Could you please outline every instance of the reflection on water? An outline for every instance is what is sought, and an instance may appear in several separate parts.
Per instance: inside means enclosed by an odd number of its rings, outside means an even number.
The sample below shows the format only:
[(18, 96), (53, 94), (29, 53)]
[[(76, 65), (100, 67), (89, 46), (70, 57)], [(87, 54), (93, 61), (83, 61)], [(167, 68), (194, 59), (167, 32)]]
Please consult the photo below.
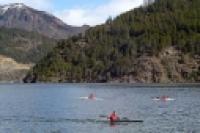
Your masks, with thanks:
[[(175, 133), (195, 133), (200, 132), (200, 89), (197, 87), (168, 87), (162, 88), (158, 87), (136, 87), (129, 85), (117, 85), (83, 84), (64, 84), (56, 85), (50, 84), (22, 85), (13, 85), (0, 85), (0, 132), (7, 133), (53, 133), (86, 133), (90, 132), (101, 133), (128, 133), (132, 132), (141, 133)], [(126, 117), (133, 120), (143, 120), (143, 123), (118, 123), (115, 125), (111, 125), (107, 122), (106, 117), (99, 117), (109, 115), (114, 109), (121, 117)], [(174, 101), (156, 101), (151, 98), (156, 97), (164, 95), (169, 96), (175, 99)], [(79, 97), (87, 97), (90, 93), (94, 93), (99, 98), (104, 100), (84, 100)]]

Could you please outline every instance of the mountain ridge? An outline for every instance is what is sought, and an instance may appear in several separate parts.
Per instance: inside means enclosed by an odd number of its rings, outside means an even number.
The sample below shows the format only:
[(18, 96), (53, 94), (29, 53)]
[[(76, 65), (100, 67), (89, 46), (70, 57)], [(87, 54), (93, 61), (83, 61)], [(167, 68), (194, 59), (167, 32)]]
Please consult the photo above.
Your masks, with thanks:
[(53, 51), (51, 52), (34, 67), (24, 79), (25, 82), (112, 82), (115, 78), (117, 82), (149, 83), (169, 83), (200, 82), (200, 22), (199, 17), (200, 7), (200, 0), (155, 0), (155, 2), (147, 6), (137, 8), (120, 15), (113, 20), (110, 17), (105, 24), (94, 27), (87, 30), (84, 36), (75, 36), (66, 40), (60, 41)]
[(12, 3), (14, 4), (2, 5), (0, 7), (0, 27), (13, 28), (24, 29), (22, 30), (37, 32), (48, 37), (56, 39), (65, 39), (71, 36), (76, 35), (80, 33), (83, 33), (90, 26), (87, 26), (77, 27), (65, 24), (63, 21), (51, 14), (44, 11), (40, 11), (32, 8), (21, 3)]
[(38, 61), (49, 52), (50, 52), (55, 45), (56, 45), (56, 40), (46, 37), (35, 32), (30, 32), (18, 29), (4, 28), (0, 28), (0, 54), (12, 58), (18, 62), (23, 63), (35, 63)]
[[(28, 70), (26, 69), (14, 69), (17, 65), (15, 64), (34, 64), (37, 62), (55, 47), (56, 43), (59, 39), (65, 39), (73, 35), (81, 33), (85, 31), (89, 26), (75, 27), (66, 24), (61, 20), (51, 14), (44, 11), (40, 11), (32, 8), (22, 3), (10, 3), (12, 4), (0, 5), (0, 55), (2, 55), (13, 60), (9, 62), (11, 62), (17, 62), (13, 64), (13, 70), (9, 69), (8, 73), (3, 67), (4, 63), (3, 65), (1, 61), (1, 67), (0, 69), (2, 73), (0, 76), (0, 81), (2, 80), (5, 82), (12, 82), (12, 80), (16, 81), (21, 82), (22, 76), (23, 78)], [(5, 63), (5, 68), (10, 66)], [(27, 67), (30, 68), (32, 67)]]

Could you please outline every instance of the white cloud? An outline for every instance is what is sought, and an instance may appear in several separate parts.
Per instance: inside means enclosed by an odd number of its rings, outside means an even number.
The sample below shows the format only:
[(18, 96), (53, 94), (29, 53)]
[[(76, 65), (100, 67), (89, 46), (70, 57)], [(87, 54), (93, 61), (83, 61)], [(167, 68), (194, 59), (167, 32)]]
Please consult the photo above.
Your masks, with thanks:
[(0, 3), (1, 5), (13, 3), (23, 3), (28, 6), (32, 7), (36, 9), (48, 11), (52, 11), (53, 7), (52, 3), (51, 5), (51, 0), (0, 0)]
[(143, 3), (143, 0), (110, 0), (109, 2), (103, 5), (101, 5), (95, 8), (77, 8), (60, 11), (55, 12), (56, 16), (60, 18), (65, 22), (68, 24), (73, 25), (77, 25), (79, 26), (84, 24), (95, 25), (99, 24), (104, 23), (106, 19), (110, 16), (115, 17), (115, 16), (120, 14), (121, 13), (129, 10), (139, 6)]

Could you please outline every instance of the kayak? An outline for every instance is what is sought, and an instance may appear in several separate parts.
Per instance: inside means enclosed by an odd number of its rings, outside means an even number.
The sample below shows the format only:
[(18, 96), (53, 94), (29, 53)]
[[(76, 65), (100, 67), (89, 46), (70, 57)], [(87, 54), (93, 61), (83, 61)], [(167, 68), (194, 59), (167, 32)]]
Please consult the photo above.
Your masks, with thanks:
[(101, 101), (104, 100), (100, 98), (96, 98), (96, 97), (92, 99), (88, 97), (79, 97), (79, 99), (86, 100), (94, 100)]
[(120, 120), (112, 122), (111, 122), (108, 120), (98, 120), (90, 119), (85, 120), (88, 122), (101, 123), (101, 122), (104, 123), (141, 123), (144, 121), (142, 120)]
[(158, 98), (153, 98), (154, 101), (174, 101), (176, 99), (170, 98), (164, 98), (166, 99)]
[[(141, 123), (144, 121), (142, 120), (122, 120), (124, 119), (114, 122), (110, 122), (109, 120), (105, 120), (104, 118), (104, 120), (90, 119), (50, 119), (40, 118), (36, 118), (38, 119), (29, 120), (25, 120), (21, 119), (23, 120), (16, 119), (17, 122), (18, 120), (24, 122), (47, 122), (56, 123), (63, 122), (61, 123), (65, 122), (80, 123), (88, 123), (103, 124), (114, 124), (129, 123)], [(11, 119), (7, 119), (4, 121), (9, 121), (13, 119)]]
[(112, 123), (116, 123), (127, 122), (130, 123), (140, 123), (144, 121), (142, 120), (119, 120)]

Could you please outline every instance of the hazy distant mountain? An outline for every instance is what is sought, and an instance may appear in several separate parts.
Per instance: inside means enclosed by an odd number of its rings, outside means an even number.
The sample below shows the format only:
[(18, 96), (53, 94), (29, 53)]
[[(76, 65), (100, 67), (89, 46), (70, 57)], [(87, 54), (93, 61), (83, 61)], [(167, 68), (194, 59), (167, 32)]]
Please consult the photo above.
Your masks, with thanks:
[(55, 45), (56, 45), (56, 41), (55, 39), (51, 39), (47, 37), (41, 35), (35, 32), (30, 32), (23, 30), (7, 28), (0, 28), (0, 55), (4, 55), (8, 57), (12, 58), (18, 62), (23, 63), (35, 63), (41, 59), (43, 57), (49, 52), (50, 52)]
[(52, 38), (59, 39), (63, 39), (68, 37), (85, 31), (88, 27), (89, 26), (78, 27), (74, 27), (66, 24), (62, 21), (54, 16), (43, 11), (39, 11), (20, 3), (14, 3), (16, 4), (12, 4), (0, 6), (0, 27), (13, 28), (23, 29), (24, 30), (37, 32), (41, 34)]
[(52, 49), (56, 44), (56, 39), (62, 39), (70, 37), (70, 36), (84, 32), (89, 26), (77, 27), (73, 27), (66, 24), (59, 19), (45, 12), (36, 10), (29, 7), (23, 4), (15, 3), (17, 4), (12, 4), (0, 6), (0, 82), (20, 82), (28, 70), (37, 62), (43, 57), (47, 55)]

